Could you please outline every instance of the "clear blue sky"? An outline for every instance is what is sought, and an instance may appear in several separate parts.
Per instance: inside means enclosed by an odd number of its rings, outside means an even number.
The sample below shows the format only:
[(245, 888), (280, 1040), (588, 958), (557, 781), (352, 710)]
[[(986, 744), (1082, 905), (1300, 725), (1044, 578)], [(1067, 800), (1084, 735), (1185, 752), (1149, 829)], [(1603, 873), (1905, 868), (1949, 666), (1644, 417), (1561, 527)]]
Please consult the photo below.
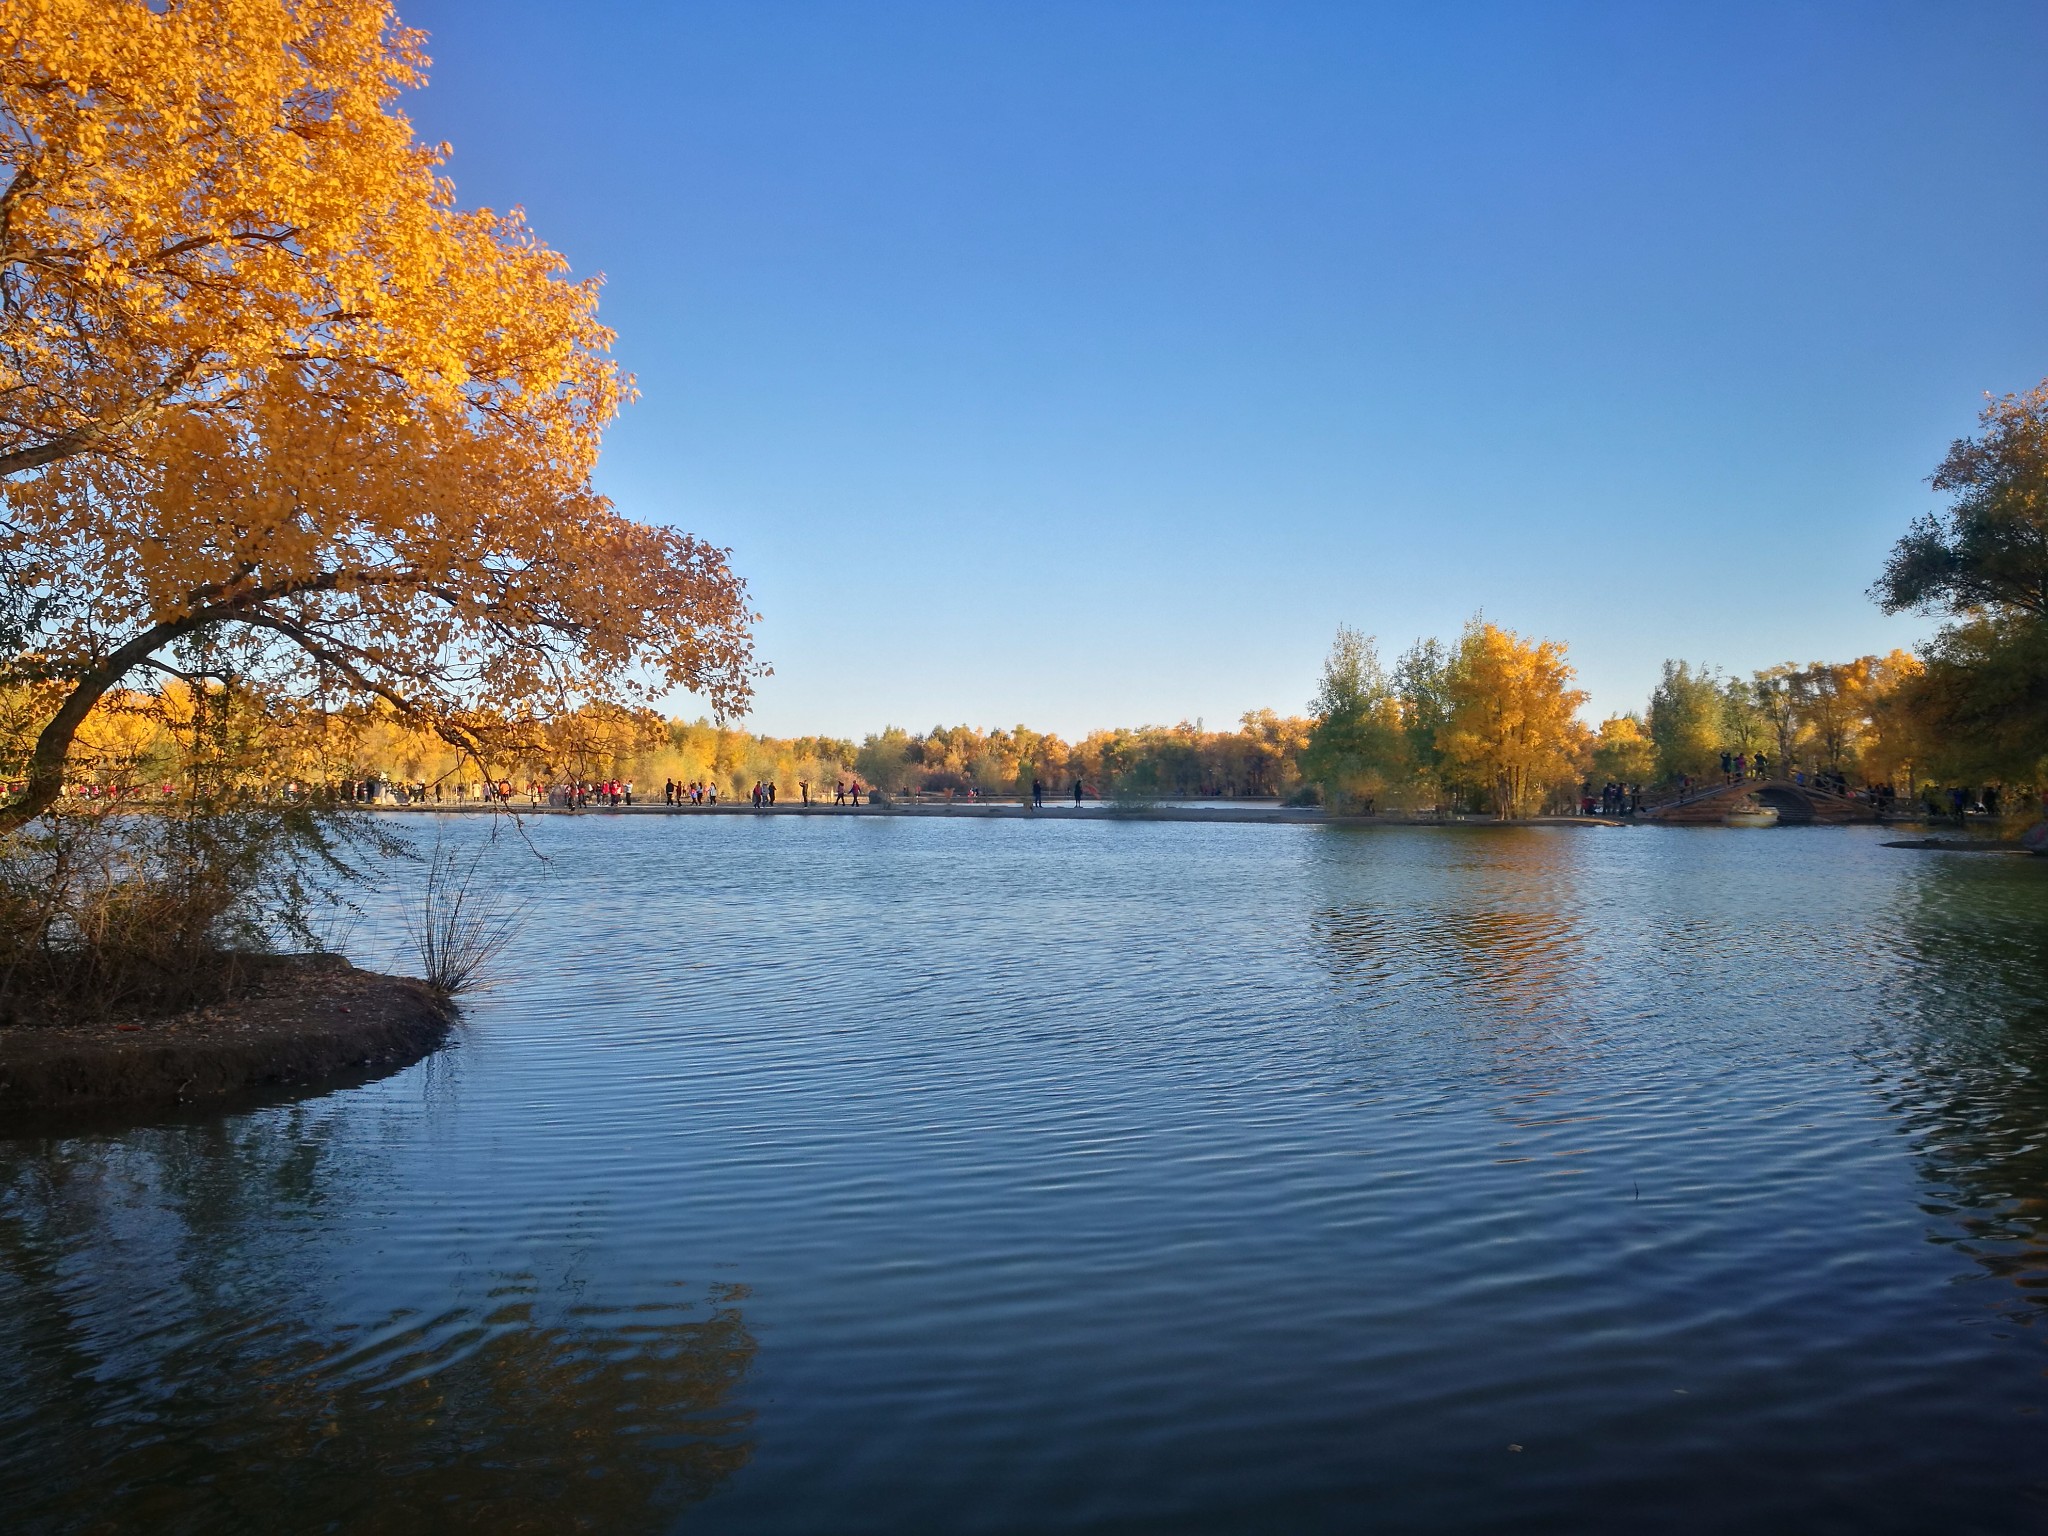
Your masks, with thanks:
[(1376, 632), (1387, 655), (1472, 614), (1569, 643), (1597, 715), (1640, 705), (1666, 655), (1745, 669), (1909, 644), (1930, 625), (1879, 616), (1863, 593), (1907, 519), (1935, 503), (1924, 477), (1988, 392), (2024, 389), (2048, 373), (2048, 6), (1232, 3), (533, 3), (399, 0), (406, 20), (430, 30), (434, 84), (407, 105), (426, 136), (449, 139), (465, 203), (519, 205), (581, 271), (607, 274), (604, 311), (643, 393), (608, 437), (600, 483), (627, 512), (729, 544), (764, 616), (756, 730), (845, 734), (964, 721), (1062, 730), (1303, 708), (1338, 623)]

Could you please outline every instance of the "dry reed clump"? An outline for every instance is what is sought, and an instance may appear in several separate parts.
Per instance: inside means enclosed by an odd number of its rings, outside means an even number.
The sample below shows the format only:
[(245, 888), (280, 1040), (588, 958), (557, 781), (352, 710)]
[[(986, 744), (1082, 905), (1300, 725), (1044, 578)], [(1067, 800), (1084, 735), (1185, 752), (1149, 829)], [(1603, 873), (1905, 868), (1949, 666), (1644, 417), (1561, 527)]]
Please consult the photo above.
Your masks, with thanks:
[(407, 913), (409, 930), (427, 987), (446, 1000), (489, 984), (497, 959), (516, 936), (526, 909), (488, 869), (489, 844), (466, 854), (437, 844), (427, 859), (417, 903)]

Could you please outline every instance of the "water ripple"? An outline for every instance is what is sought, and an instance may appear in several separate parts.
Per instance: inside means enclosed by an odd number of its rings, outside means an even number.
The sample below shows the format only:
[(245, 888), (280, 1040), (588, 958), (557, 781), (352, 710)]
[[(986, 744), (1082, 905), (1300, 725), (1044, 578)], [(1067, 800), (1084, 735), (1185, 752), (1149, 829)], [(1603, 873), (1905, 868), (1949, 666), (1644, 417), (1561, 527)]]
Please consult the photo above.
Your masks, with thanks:
[[(1852, 831), (1349, 829), (990, 821), (547, 817), (494, 874), (535, 911), (505, 984), (474, 1006), (453, 1049), (405, 1074), (306, 1104), (60, 1141), (0, 1143), (0, 1505), (21, 1530), (528, 1529), (787, 1531), (1831, 1529), (2009, 1531), (2047, 1523), (2048, 874), (2025, 861), (1920, 860)], [(380, 909), (356, 936), (366, 960), (393, 953), (399, 927)]]

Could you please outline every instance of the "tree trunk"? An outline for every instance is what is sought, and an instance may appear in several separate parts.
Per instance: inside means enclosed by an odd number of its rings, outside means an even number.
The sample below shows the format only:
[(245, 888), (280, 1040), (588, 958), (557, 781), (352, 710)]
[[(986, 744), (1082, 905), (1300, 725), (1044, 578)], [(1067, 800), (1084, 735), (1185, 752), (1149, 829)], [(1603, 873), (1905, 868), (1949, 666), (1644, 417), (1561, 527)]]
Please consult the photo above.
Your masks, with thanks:
[(153, 626), (114, 650), (99, 667), (81, 678), (37, 739), (23, 796), (0, 808), (0, 837), (19, 830), (47, 810), (62, 794), (69, 751), (78, 729), (94, 706), (139, 664), (174, 639), (210, 623), (215, 615), (203, 612)]

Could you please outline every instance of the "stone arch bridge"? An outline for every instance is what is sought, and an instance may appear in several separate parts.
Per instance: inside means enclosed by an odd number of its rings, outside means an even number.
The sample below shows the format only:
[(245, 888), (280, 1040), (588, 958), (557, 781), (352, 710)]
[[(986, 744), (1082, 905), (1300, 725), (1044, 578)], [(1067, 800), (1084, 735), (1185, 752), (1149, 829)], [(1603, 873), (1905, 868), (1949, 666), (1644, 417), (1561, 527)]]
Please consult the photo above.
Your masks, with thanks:
[(1873, 808), (1866, 802), (1810, 786), (1774, 779), (1708, 785), (1642, 810), (1638, 819), (1666, 824), (1716, 824), (1749, 794), (1778, 811), (1780, 825), (1871, 823), (1881, 820)]

